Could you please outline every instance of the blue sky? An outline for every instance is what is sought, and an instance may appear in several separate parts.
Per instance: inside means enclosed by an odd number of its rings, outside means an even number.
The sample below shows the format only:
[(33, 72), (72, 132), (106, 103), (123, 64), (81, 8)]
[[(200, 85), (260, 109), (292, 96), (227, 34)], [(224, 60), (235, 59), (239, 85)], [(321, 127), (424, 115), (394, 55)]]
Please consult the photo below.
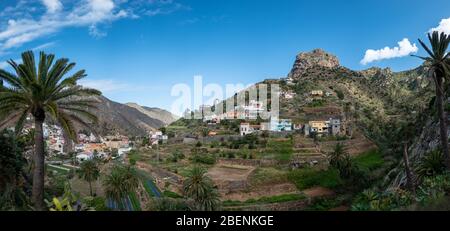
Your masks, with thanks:
[[(54, 53), (59, 57), (67, 57), (76, 62), (79, 69), (86, 69), (89, 75), (84, 84), (101, 88), (107, 97), (119, 102), (136, 102), (143, 105), (168, 109), (175, 98), (169, 95), (173, 85), (179, 83), (193, 84), (193, 75), (203, 75), (204, 83), (233, 84), (239, 83), (250, 84), (264, 79), (287, 76), (298, 52), (321, 48), (338, 56), (343, 66), (358, 70), (373, 66), (388, 67), (398, 71), (416, 67), (420, 61), (408, 55), (413, 53), (424, 54), (417, 42), (418, 37), (425, 39), (425, 34), (433, 28), (450, 32), (450, 2), (446, 0), (430, 0), (425, 2), (417, 0), (368, 0), (364, 1), (350, 0), (342, 1), (236, 0), (184, 0), (19, 0), (1, 0), (0, 5), (0, 67), (4, 68), (6, 59), (17, 59), (22, 51), (32, 49)], [(387, 46), (393, 49), (374, 51), (367, 60), (383, 60), (360, 64), (368, 49), (379, 50)], [(398, 50), (394, 50), (404, 38), (408, 39)]]

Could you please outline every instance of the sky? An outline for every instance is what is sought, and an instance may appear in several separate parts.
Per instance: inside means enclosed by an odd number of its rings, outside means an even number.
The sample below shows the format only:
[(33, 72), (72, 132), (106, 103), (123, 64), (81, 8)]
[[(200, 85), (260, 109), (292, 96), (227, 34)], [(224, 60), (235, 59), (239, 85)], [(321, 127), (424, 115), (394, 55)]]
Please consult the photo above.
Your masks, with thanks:
[(389, 67), (396, 71), (413, 68), (421, 64), (420, 60), (409, 55), (414, 54), (425, 55), (416, 39), (426, 39), (426, 33), (433, 30), (450, 33), (450, 1), (446, 0), (364, 0), (327, 1), (271, 0), (75, 0), (0, 0), (0, 68), (7, 68), (6, 59), (20, 60), (20, 52), (28, 50), (43, 51), (67, 58), (77, 63), (76, 69), (85, 69), (89, 75), (81, 84), (101, 90), (108, 98), (121, 103), (133, 102), (150, 107), (158, 107), (170, 110), (175, 97), (170, 95), (173, 85), (182, 83), (193, 85), (193, 76), (203, 76), (203, 83), (229, 84), (251, 84), (267, 78), (285, 77), (289, 72), (298, 53), (321, 48), (339, 57), (341, 65), (357, 70), (373, 67)]

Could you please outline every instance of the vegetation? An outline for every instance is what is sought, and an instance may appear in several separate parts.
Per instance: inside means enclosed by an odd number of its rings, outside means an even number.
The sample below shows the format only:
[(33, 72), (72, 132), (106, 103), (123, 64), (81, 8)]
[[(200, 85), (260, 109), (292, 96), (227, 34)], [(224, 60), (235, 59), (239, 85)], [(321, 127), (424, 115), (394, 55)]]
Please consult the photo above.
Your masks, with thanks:
[(28, 204), (28, 198), (24, 192), (24, 188), (21, 187), (21, 182), (25, 173), (24, 168), (27, 161), (22, 156), (22, 151), (17, 142), (15, 135), (11, 132), (5, 130), (5, 131), (0, 132), (0, 210), (9, 210), (24, 209)]
[(450, 188), (450, 174), (446, 172), (446, 174), (425, 178), (423, 182), (419, 187), (415, 196), (410, 192), (404, 190), (398, 189), (396, 191), (384, 192), (378, 192), (371, 190), (367, 190), (356, 197), (351, 209), (358, 211), (379, 211), (402, 210), (434, 210), (442, 208), (446, 210), (450, 207), (449, 200), (448, 200)]
[(262, 204), (279, 203), (291, 201), (297, 201), (306, 199), (305, 195), (301, 194), (283, 194), (285, 195), (280, 195), (268, 197), (263, 197), (256, 199), (249, 199), (243, 202), (239, 201), (232, 201), (228, 200), (223, 202), (223, 206), (241, 206), (245, 205)]
[(265, 152), (263, 155), (267, 157), (272, 157), (278, 160), (283, 161), (287, 161), (291, 158), (293, 153), (292, 146), (292, 141), (291, 139), (285, 140), (270, 139), (267, 144), (267, 147)]
[(0, 121), (16, 121), (16, 132), (20, 133), (28, 115), (31, 114), (35, 122), (35, 145), (33, 183), (32, 194), (32, 201), (36, 210), (45, 210), (44, 197), (44, 152), (45, 154), (43, 131), (43, 124), (47, 116), (49, 116), (60, 124), (68, 136), (72, 139), (76, 139), (76, 132), (74, 126), (74, 122), (88, 126), (86, 121), (95, 122), (98, 118), (88, 110), (95, 108), (95, 101), (89, 99), (79, 98), (84, 96), (97, 95), (101, 94), (99, 91), (82, 87), (77, 85), (78, 81), (86, 76), (85, 71), (81, 70), (66, 78), (65, 76), (74, 68), (75, 63), (69, 63), (69, 59), (59, 59), (54, 62), (55, 56), (40, 52), (39, 61), (37, 65), (32, 51), (22, 53), (22, 64), (18, 64), (13, 60), (7, 61), (16, 73), (14, 74), (0, 69), (0, 80), (4, 81), (9, 85), (0, 87)]
[(323, 170), (317, 170), (306, 168), (308, 169), (301, 169), (290, 171), (288, 174), (288, 180), (295, 184), (299, 190), (310, 188), (315, 186), (319, 186), (328, 188), (332, 189), (342, 185), (344, 181), (340, 178), (339, 171), (335, 169)]
[(203, 211), (211, 211), (218, 210), (220, 202), (218, 193), (213, 184), (210, 178), (205, 175), (206, 173), (205, 169), (198, 167), (194, 167), (190, 172), (188, 177), (184, 183), (184, 195), (193, 200), (195, 204), (194, 205), (195, 209)]
[(374, 170), (381, 167), (384, 163), (384, 161), (381, 155), (377, 149), (373, 149), (365, 153), (363, 153), (354, 158), (353, 159), (355, 165), (359, 168), (363, 170)]
[(79, 172), (79, 177), (83, 179), (89, 183), (90, 195), (91, 196), (93, 196), (92, 186), (92, 182), (97, 180), (98, 179), (100, 175), (100, 171), (96, 161), (94, 160), (89, 160), (85, 161), (81, 164)]
[(441, 151), (440, 150), (436, 150), (429, 153), (425, 156), (422, 159), (418, 165), (416, 169), (416, 173), (420, 180), (421, 179), (428, 177), (433, 177), (444, 173), (445, 171), (445, 158)]
[(450, 63), (449, 59), (450, 55), (447, 51), (450, 43), (450, 36), (442, 32), (440, 35), (438, 31), (434, 31), (432, 34), (428, 34), (428, 38), (431, 45), (431, 49), (423, 42), (419, 38), (419, 41), (430, 57), (419, 57), (430, 64), (429, 77), (434, 80), (436, 91), (436, 105), (439, 117), (441, 144), (447, 168), (450, 172), (450, 157), (448, 143), (447, 117), (445, 111), (444, 99), (446, 102), (446, 93), (447, 87), (444, 82), (449, 80), (450, 72)]
[(103, 181), (104, 188), (106, 196), (111, 199), (118, 203), (120, 209), (124, 209), (123, 199), (127, 197), (131, 194), (129, 193), (134, 193), (139, 185), (139, 180), (137, 172), (133, 167), (129, 166), (116, 165), (111, 169), (111, 173), (107, 175)]

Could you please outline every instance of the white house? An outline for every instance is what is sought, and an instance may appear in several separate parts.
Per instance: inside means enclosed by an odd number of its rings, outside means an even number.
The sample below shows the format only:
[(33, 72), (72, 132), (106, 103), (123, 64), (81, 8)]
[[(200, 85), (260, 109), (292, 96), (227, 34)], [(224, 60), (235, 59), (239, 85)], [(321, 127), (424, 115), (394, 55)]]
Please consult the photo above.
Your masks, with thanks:
[(81, 153), (76, 156), (76, 160), (80, 163), (85, 161), (90, 160), (93, 158), (93, 154), (91, 153), (84, 152), (86, 153)]
[(273, 131), (277, 132), (284, 131), (292, 131), (292, 121), (289, 119), (280, 119), (277, 117), (271, 117), (270, 124), (270, 130)]

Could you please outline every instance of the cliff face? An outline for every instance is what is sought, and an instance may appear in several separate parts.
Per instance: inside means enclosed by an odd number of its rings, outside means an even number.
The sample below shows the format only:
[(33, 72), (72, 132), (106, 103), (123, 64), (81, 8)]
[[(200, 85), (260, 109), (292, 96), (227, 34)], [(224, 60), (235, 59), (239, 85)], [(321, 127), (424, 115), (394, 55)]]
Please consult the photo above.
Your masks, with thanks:
[(319, 67), (331, 69), (335, 68), (340, 67), (340, 63), (337, 57), (324, 51), (320, 49), (316, 49), (311, 52), (300, 53), (296, 58), (293, 68), (289, 75), (289, 77), (296, 79), (302, 76), (303, 73), (310, 69), (314, 67)]
[[(412, 146), (409, 147), (408, 152), (410, 162), (413, 167), (418, 164), (423, 157), (428, 153), (437, 149), (440, 147), (440, 141), (439, 122), (435, 121), (438, 120), (432, 117), (426, 123), (421, 133), (415, 140)], [(390, 188), (395, 188), (407, 185), (406, 184), (406, 174), (403, 167), (403, 162), (401, 162), (398, 167), (392, 170), (387, 176), (385, 181), (391, 182)], [(450, 135), (450, 130), (446, 132)]]

